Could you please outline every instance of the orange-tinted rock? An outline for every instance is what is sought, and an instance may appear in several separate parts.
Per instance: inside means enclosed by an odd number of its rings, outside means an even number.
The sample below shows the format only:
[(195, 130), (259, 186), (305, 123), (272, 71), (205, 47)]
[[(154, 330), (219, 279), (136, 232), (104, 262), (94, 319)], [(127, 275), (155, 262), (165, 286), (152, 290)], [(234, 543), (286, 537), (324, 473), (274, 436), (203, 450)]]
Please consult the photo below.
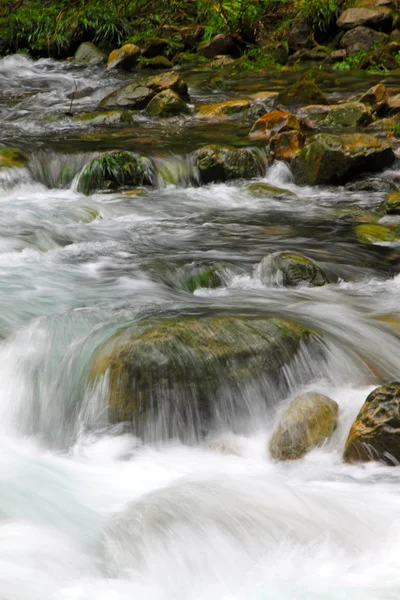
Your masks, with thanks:
[(378, 112), (384, 109), (387, 103), (388, 99), (388, 95), (386, 87), (381, 83), (379, 83), (371, 88), (364, 94), (359, 98), (359, 101), (365, 104), (369, 105), (374, 112)]
[(284, 111), (273, 111), (266, 114), (259, 118), (254, 124), (248, 136), (253, 139), (269, 139), (278, 133), (293, 130), (301, 131), (301, 125), (299, 119), (291, 113)]
[(119, 68), (126, 70), (130, 70), (134, 67), (141, 52), (138, 46), (131, 44), (126, 44), (120, 48), (115, 50), (110, 53), (107, 64), (107, 69), (110, 70), (114, 69)]
[(294, 156), (297, 155), (304, 146), (305, 142), (305, 137), (299, 130), (292, 130), (290, 131), (285, 131), (274, 136), (270, 142), (270, 152), (273, 157), (278, 160), (282, 160), (291, 161)]

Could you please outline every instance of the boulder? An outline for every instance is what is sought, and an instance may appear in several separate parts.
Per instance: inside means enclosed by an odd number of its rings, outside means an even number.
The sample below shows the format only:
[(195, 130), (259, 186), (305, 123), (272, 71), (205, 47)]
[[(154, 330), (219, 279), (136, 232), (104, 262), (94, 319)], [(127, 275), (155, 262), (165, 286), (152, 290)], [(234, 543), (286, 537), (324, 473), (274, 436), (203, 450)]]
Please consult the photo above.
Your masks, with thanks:
[(203, 37), (206, 29), (206, 27), (202, 25), (191, 25), (193, 26), (182, 27), (180, 30), (180, 34), (182, 42), (186, 50), (192, 50), (196, 47)]
[(337, 426), (338, 418), (338, 404), (326, 396), (313, 392), (309, 392), (297, 397), (292, 401), (280, 420), (270, 440), (269, 449), (272, 458), (276, 460), (294, 460), (302, 457), (313, 448), (321, 445), (331, 437)]
[(359, 26), (346, 32), (341, 39), (339, 47), (345, 49), (348, 55), (355, 55), (361, 51), (368, 52), (377, 44), (381, 44), (387, 42), (389, 36), (381, 32), (378, 32), (370, 28), (363, 26)]
[(365, 93), (360, 96), (358, 101), (369, 106), (373, 112), (380, 112), (384, 110), (386, 106), (388, 99), (388, 93), (386, 87), (381, 83), (380, 83), (370, 88), (366, 93)]
[(300, 50), (306, 46), (311, 38), (312, 34), (312, 28), (310, 24), (307, 19), (302, 19), (294, 22), (289, 31), (288, 38), (288, 48), (291, 50), (296, 51)]
[(268, 113), (259, 118), (254, 124), (248, 136), (253, 139), (269, 139), (278, 133), (293, 130), (301, 131), (301, 123), (296, 116), (289, 112), (276, 110)]
[(270, 141), (270, 152), (272, 157), (277, 160), (291, 161), (300, 151), (305, 146), (305, 136), (299, 131), (294, 130), (290, 131), (285, 131), (274, 136)]
[(125, 85), (111, 93), (101, 100), (99, 104), (99, 108), (118, 108), (141, 109), (145, 108), (153, 97), (164, 90), (169, 89), (175, 92), (184, 100), (189, 100), (187, 85), (183, 80), (178, 73), (170, 72), (147, 78), (143, 78)]
[(168, 117), (172, 116), (190, 114), (190, 109), (184, 100), (176, 93), (170, 89), (167, 89), (154, 96), (150, 101), (145, 110), (146, 114), (150, 116)]
[(205, 184), (213, 182), (222, 182), (234, 179), (250, 179), (261, 175), (263, 171), (263, 166), (257, 156), (249, 150), (230, 148), (212, 144), (203, 147), (193, 153), (194, 164), (199, 174), (200, 181)]
[(156, 56), (156, 57), (145, 59), (143, 58), (140, 62), (140, 67), (144, 69), (164, 70), (168, 70), (173, 67), (173, 63), (169, 59), (164, 56)]
[(107, 374), (106, 400), (109, 408), (109, 417), (112, 422), (131, 421), (137, 434), (151, 436), (157, 424), (157, 436), (203, 435), (208, 432), (213, 417), (220, 409), (219, 402), (222, 397), (225, 414), (228, 409), (225, 398), (237, 398), (237, 410), (246, 410), (245, 402), (240, 403), (238, 393), (232, 395), (231, 387), (237, 390), (238, 385), (257, 381), (262, 377), (277, 378), (282, 367), (294, 358), (302, 342), (309, 340), (314, 334), (300, 325), (287, 320), (228, 316), (212, 316), (208, 317), (196, 315), (164, 320), (148, 320), (122, 329), (98, 348), (93, 360), (90, 377), (92, 382), (98, 381)]
[(377, 388), (370, 393), (351, 427), (344, 451), (343, 457), (345, 461), (351, 463), (359, 461), (379, 461), (391, 465), (398, 465), (400, 461), (400, 383), (394, 382), (383, 385)]
[(358, 240), (362, 243), (368, 245), (395, 242), (396, 240), (396, 236), (395, 232), (391, 229), (382, 225), (371, 223), (366, 223), (355, 226), (355, 234)]
[(400, 93), (389, 97), (387, 101), (387, 108), (390, 113), (393, 114), (400, 112)]
[(329, 283), (329, 279), (321, 268), (315, 262), (301, 254), (288, 251), (271, 253), (263, 259), (260, 264), (260, 273), (261, 281), (267, 285), (273, 283), (290, 287), (306, 284), (312, 286), (322, 286)]
[(145, 58), (152, 58), (157, 57), (161, 55), (168, 54), (171, 44), (170, 40), (163, 38), (155, 37), (146, 39), (142, 44), (141, 54)]
[(201, 55), (207, 58), (214, 58), (218, 55), (230, 55), (236, 57), (241, 55), (235, 42), (235, 39), (233, 35), (229, 33), (222, 33), (213, 37), (211, 40), (200, 43), (196, 51)]
[(250, 107), (250, 101), (245, 99), (238, 99), (236, 100), (230, 100), (212, 104), (205, 104), (199, 107), (195, 117), (210, 119), (222, 119), (231, 117), (241, 113)]
[(275, 105), (281, 104), (285, 106), (298, 106), (310, 104), (318, 104), (327, 105), (329, 102), (325, 95), (313, 81), (300, 81), (287, 87), (280, 92), (275, 101)]
[(134, 68), (141, 53), (140, 48), (134, 44), (125, 44), (124, 46), (111, 52), (108, 58), (107, 66), (107, 70), (121, 69), (129, 71)]
[(379, 30), (390, 32), (392, 28), (393, 18), (391, 10), (385, 7), (368, 8), (366, 7), (347, 8), (340, 16), (337, 21), (338, 27), (342, 29), (352, 29), (358, 26), (364, 25)]
[(335, 106), (334, 105), (324, 120), (324, 125), (332, 127), (357, 127), (369, 125), (373, 120), (371, 109), (361, 102), (347, 102)]
[(150, 166), (148, 160), (131, 152), (123, 151), (124, 152), (115, 151), (103, 155), (90, 161), (81, 171), (78, 182), (78, 191), (87, 195), (102, 190), (117, 189), (121, 187), (136, 187), (150, 182)]
[(392, 165), (395, 160), (395, 156), (389, 141), (380, 139), (368, 134), (343, 134), (339, 136), (326, 133), (313, 136), (311, 143), (304, 148), (294, 159), (291, 167), (297, 183), (310, 185), (327, 184), (344, 184), (364, 172), (377, 172)]
[(29, 159), (28, 155), (22, 151), (18, 149), (14, 148), (0, 148), (0, 169), (7, 168), (22, 168), (28, 165)]
[(387, 214), (400, 214), (400, 192), (396, 191), (397, 192), (392, 192), (387, 195), (384, 204), (384, 208)]
[(322, 123), (332, 108), (332, 106), (322, 105), (311, 105), (300, 108), (297, 112), (297, 116), (301, 119), (305, 119), (309, 122), (309, 127), (313, 127), (314, 125), (318, 125)]
[(252, 183), (247, 186), (247, 190), (252, 196), (257, 197), (279, 197), (283, 196), (295, 198), (297, 196), (289, 190), (275, 186), (271, 184), (263, 182), (255, 182), (257, 183)]
[(91, 42), (83, 42), (78, 48), (73, 58), (73, 63), (82, 65), (87, 64), (100, 64), (106, 62), (106, 57), (100, 49)]

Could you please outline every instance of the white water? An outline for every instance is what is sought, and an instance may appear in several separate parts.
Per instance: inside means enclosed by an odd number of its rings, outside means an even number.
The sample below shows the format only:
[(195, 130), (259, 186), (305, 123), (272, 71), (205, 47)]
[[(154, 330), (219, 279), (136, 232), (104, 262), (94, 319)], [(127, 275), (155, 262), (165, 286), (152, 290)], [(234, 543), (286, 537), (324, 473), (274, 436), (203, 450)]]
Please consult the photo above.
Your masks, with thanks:
[[(286, 168), (271, 167), (266, 180), (295, 192), (298, 199), (253, 198), (242, 184), (179, 188), (170, 185), (134, 198), (117, 194), (83, 196), (70, 189), (54, 189), (58, 165), (69, 160), (61, 156), (42, 174), (43, 155), (34, 169), (6, 172), (0, 182), (0, 600), (284, 600), (394, 600), (400, 596), (400, 536), (399, 469), (378, 465), (348, 466), (340, 458), (350, 425), (369, 391), (384, 377), (400, 378), (400, 341), (395, 331), (378, 319), (398, 316), (399, 278), (381, 256), (352, 242), (338, 207), (361, 212), (377, 206), (383, 195), (350, 193), (343, 190), (296, 188)], [(122, 426), (109, 426), (100, 391), (87, 386), (88, 371), (95, 349), (121, 325), (157, 311), (212, 311), (226, 308), (262, 315), (277, 314), (294, 318), (316, 329), (323, 337), (323, 355), (306, 347), (285, 371), (285, 398), (275, 405), (280, 391), (270, 386), (267, 406), (260, 390), (248, 389), (249, 419), (245, 424), (224, 414), (217, 429), (204, 441), (189, 445), (176, 440), (145, 445)], [(272, 464), (266, 448), (274, 423), (292, 395), (313, 388), (334, 398), (340, 405), (340, 424), (329, 444), (290, 464)], [(261, 284), (257, 264), (266, 253), (285, 248), (301, 249), (320, 262), (337, 282), (323, 288), (290, 290)], [(180, 285), (184, 267), (198, 261), (222, 263), (225, 286), (189, 294)], [(14, 82), (18, 92), (27, 80), (41, 86), (70, 77), (49, 61), (33, 65), (26, 58), (0, 60), (0, 76), (22, 59), (20, 79)]]

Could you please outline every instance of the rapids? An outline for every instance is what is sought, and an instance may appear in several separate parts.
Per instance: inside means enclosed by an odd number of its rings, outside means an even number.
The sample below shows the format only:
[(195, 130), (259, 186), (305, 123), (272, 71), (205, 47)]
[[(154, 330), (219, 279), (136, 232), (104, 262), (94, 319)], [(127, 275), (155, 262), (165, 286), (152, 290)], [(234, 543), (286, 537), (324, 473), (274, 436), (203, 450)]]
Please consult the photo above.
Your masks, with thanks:
[[(289, 168), (273, 164), (260, 179), (294, 192), (298, 198), (253, 198), (243, 182), (198, 187), (187, 153), (218, 135), (229, 141), (229, 127), (215, 130), (188, 118), (187, 127), (174, 118), (169, 125), (143, 120), (122, 131), (93, 132), (87, 125), (73, 125), (65, 117), (74, 85), (80, 92), (73, 110), (93, 111), (99, 99), (118, 84), (116, 76), (106, 76), (99, 70), (18, 56), (0, 59), (2, 143), (31, 151), (29, 167), (2, 171), (0, 178), (0, 600), (9, 600), (301, 600), (392, 600), (400, 598), (400, 534), (399, 469), (372, 463), (357, 467), (344, 464), (340, 456), (350, 425), (369, 391), (383, 378), (400, 379), (398, 248), (394, 245), (362, 246), (352, 237), (353, 215), (375, 209), (385, 197), (382, 193), (351, 192), (342, 188), (301, 188), (294, 185)], [(144, 443), (122, 425), (109, 425), (102, 387), (88, 386), (88, 373), (95, 349), (123, 324), (168, 311), (178, 315), (220, 312), (290, 317), (321, 333), (321, 348), (303, 349), (284, 371), (285, 387), (269, 389), (268, 402), (249, 386), (246, 400), (252, 408), (245, 424), (233, 414), (221, 414), (219, 426), (204, 442), (175, 440)], [(312, 388), (333, 398), (340, 406), (339, 428), (329, 442), (295, 463), (274, 464), (268, 456), (267, 441), (280, 412), (293, 395)], [(112, 192), (84, 197), (75, 190), (79, 171), (102, 147), (146, 150), (156, 168), (157, 186), (135, 197)], [(260, 283), (258, 264), (270, 252), (288, 248), (303, 251), (326, 270), (334, 282), (322, 288), (285, 288)], [(223, 286), (187, 293), (179, 283), (185, 266), (200, 263), (223, 265)], [(190, 92), (194, 101), (209, 100), (192, 79)], [(383, 175), (394, 182), (400, 178), (397, 166)], [(67, 180), (61, 175), (66, 165), (71, 169)], [(367, 87), (365, 81), (354, 80), (353, 86)], [(61, 118), (45, 120), (49, 113)]]

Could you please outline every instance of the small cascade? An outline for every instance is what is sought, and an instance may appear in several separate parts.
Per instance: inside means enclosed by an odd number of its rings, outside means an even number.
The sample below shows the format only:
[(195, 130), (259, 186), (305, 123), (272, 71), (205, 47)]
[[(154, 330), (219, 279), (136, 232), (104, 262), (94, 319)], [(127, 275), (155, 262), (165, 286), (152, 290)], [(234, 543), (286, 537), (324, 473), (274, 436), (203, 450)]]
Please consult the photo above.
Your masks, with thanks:
[(97, 157), (99, 153), (63, 154), (57, 153), (57, 154), (44, 151), (39, 151), (31, 155), (29, 167), (33, 179), (49, 188), (58, 189), (63, 188), (65, 189), (70, 187), (74, 179), (87, 163)]

